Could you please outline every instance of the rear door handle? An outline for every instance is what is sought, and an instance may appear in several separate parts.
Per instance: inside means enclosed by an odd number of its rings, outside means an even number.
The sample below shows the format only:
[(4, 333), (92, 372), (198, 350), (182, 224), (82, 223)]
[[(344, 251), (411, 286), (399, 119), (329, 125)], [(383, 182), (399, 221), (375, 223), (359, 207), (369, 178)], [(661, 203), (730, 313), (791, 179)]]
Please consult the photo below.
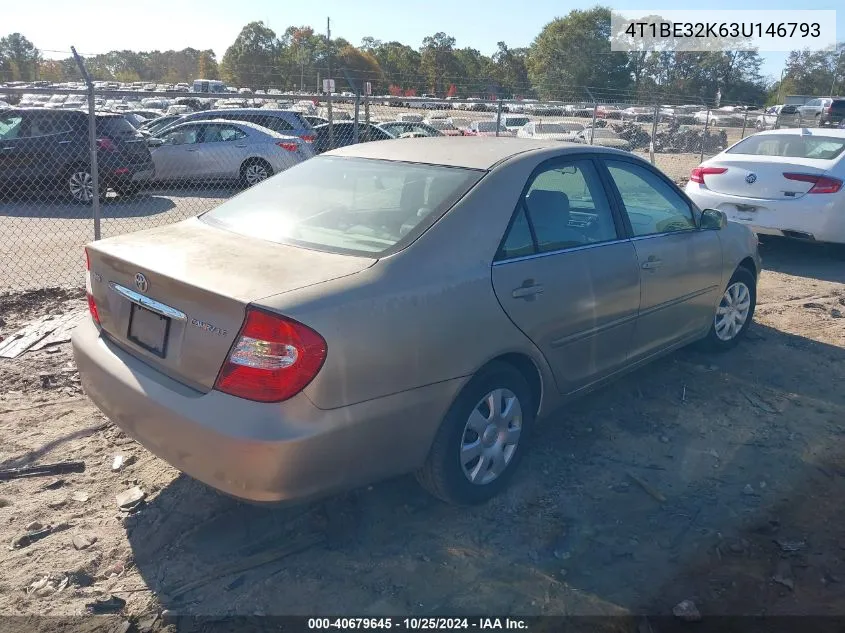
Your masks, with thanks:
[(248, 146), (245, 144), (236, 144), (236, 147), (240, 148), (244, 148)]
[(194, 152), (199, 151), (195, 148), (187, 148), (186, 151), (189, 152)]
[(527, 280), (522, 286), (513, 290), (512, 297), (516, 299), (522, 299), (533, 300), (534, 297), (544, 292), (544, 287), (539, 284), (533, 284), (533, 280)]
[(66, 145), (71, 143), (71, 141), (69, 140), (59, 141), (58, 145)]
[(662, 267), (662, 260), (649, 258), (649, 259), (641, 265), (641, 269), (652, 270)]

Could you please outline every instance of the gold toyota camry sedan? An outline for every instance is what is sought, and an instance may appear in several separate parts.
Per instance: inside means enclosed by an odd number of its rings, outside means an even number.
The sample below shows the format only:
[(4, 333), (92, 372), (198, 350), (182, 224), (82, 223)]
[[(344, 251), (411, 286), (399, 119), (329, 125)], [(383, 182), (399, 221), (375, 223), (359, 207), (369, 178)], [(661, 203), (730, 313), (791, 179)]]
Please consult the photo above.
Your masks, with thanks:
[(363, 143), (323, 154), (275, 176), (196, 218), (87, 245), (89, 316), (73, 333), (73, 349), (86, 393), (117, 426), (176, 468), (226, 493), (258, 502), (304, 499), (413, 471), (428, 490), (450, 503), (481, 503), (502, 490), (515, 473), (533, 421), (573, 397), (694, 341), (718, 351), (735, 345), (752, 322), (760, 263), (755, 235), (715, 210), (700, 210), (662, 173), (636, 156), (614, 149), (532, 139), (444, 137)]

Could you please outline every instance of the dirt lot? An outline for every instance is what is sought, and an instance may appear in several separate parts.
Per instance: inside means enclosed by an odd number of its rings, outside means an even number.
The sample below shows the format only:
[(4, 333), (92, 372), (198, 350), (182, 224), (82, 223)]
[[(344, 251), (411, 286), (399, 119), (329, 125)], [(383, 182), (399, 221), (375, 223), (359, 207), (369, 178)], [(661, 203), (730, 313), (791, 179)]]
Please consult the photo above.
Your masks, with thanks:
[[(692, 599), (706, 620), (718, 614), (845, 614), (845, 508), (845, 451), (840, 443), (845, 435), (845, 272), (841, 258), (822, 248), (773, 241), (762, 246), (765, 264), (755, 325), (737, 350), (714, 357), (683, 350), (557, 413), (538, 427), (519, 476), (507, 494), (483, 507), (456, 510), (427, 497), (408, 476), (307, 506), (264, 508), (239, 503), (181, 475), (109, 425), (80, 392), (68, 344), (0, 362), (0, 463), (3, 467), (77, 459), (87, 463), (85, 473), (0, 482), (0, 540), (7, 546), (33, 522), (70, 527), (0, 556), (0, 614), (78, 615), (94, 599), (116, 595), (128, 601), (122, 613), (129, 618), (163, 610), (204, 615), (253, 614), (668, 614), (681, 599)], [(85, 305), (78, 292), (45, 291), (0, 297), (0, 336), (44, 312), (59, 314)], [(131, 512), (119, 511), (114, 496), (137, 484), (147, 493), (146, 503)], [(115, 454), (134, 461), (117, 473), (111, 467)]]

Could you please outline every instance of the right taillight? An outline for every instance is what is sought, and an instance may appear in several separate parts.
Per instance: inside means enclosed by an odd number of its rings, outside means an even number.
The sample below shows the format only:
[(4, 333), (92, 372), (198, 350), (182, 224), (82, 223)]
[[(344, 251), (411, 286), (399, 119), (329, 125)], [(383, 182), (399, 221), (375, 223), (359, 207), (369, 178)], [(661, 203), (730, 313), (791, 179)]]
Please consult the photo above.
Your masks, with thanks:
[(302, 140), (308, 143), (312, 143), (316, 140), (316, 136), (312, 135), (304, 135), (306, 136), (301, 136)]
[(812, 194), (822, 194), (837, 193), (842, 187), (843, 183), (841, 180), (831, 177), (811, 174), (793, 173), (784, 173), (783, 177), (789, 180), (811, 183), (814, 184), (807, 193)]
[(704, 184), (704, 177), (707, 175), (714, 175), (726, 173), (727, 168), (713, 167), (702, 167), (700, 166), (693, 169), (690, 176), (690, 181), (695, 183)]
[(276, 314), (250, 307), (238, 337), (217, 377), (214, 388), (227, 394), (259, 402), (278, 402), (291, 398), (307, 386), (321, 369), (327, 355), (327, 343), (317, 332), (298, 322)]
[(95, 323), (100, 324), (100, 319), (96, 302), (92, 293), (92, 288), (90, 268), (90, 257), (87, 248), (84, 249), (86, 264), (86, 294), (89, 311), (90, 314)]

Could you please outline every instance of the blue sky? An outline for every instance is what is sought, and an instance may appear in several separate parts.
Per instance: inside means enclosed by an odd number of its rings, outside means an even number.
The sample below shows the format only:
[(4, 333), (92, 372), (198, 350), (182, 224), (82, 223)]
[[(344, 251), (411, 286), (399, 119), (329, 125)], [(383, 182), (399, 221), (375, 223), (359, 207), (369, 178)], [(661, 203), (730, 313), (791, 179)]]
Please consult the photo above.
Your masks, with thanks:
[[(459, 47), (470, 46), (490, 55), (495, 49), (497, 41), (504, 40), (510, 47), (527, 46), (549, 21), (574, 9), (594, 6), (597, 2), (581, 1), (563, 3), (550, 0), (532, 0), (524, 4), (510, 0), (358, 0), (283, 1), (251, 0), (242, 4), (231, 0), (146, 0), (140, 3), (120, 3), (113, 0), (40, 0), (30, 5), (18, 4), (18, 10), (4, 13), (0, 34), (19, 31), (30, 39), (50, 57), (62, 57), (72, 44), (82, 53), (90, 54), (125, 48), (139, 50), (195, 48), (215, 50), (219, 59), (245, 23), (261, 19), (280, 34), (288, 25), (309, 25), (323, 31), (328, 15), (332, 20), (332, 35), (344, 37), (355, 44), (368, 35), (384, 40), (397, 40), (418, 48), (425, 36), (442, 30), (455, 37)], [(718, 20), (720, 9), (796, 9), (795, 3), (787, 0), (746, 0), (739, 6), (731, 0), (710, 0), (707, 6), (712, 12), (712, 20)], [(613, 9), (676, 9), (681, 7), (677, 1), (618, 0), (610, 5)], [(767, 53), (763, 74), (779, 79), (786, 53)], [(839, 2), (832, 0), (810, 0), (805, 9), (836, 9)], [(837, 14), (837, 39), (845, 39), (845, 10)]]

